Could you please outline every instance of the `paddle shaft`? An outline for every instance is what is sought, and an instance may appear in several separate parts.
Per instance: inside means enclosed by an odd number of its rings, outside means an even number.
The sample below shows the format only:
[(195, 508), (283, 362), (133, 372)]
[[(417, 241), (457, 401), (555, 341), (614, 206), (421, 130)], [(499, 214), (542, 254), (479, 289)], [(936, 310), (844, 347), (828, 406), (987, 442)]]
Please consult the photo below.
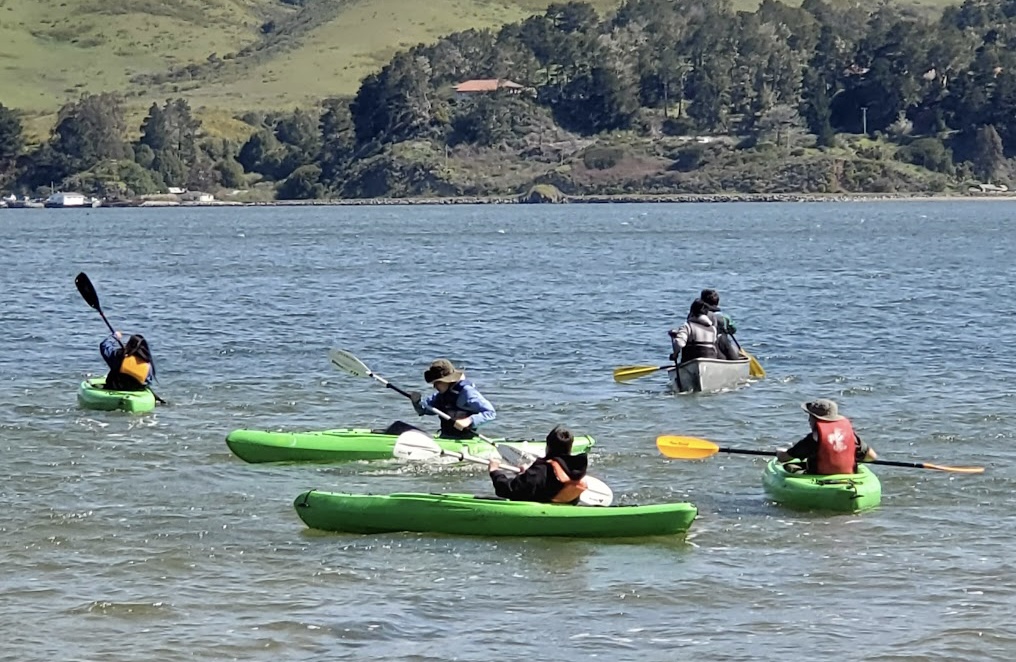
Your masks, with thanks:
[[(97, 311), (102, 319), (121, 348), (126, 349), (124, 344), (107, 318), (101, 308), (101, 305), (96, 291), (87, 275), (82, 272), (76, 277), (75, 282), (77, 288), (79, 292), (88, 305)], [(164, 405), (170, 404), (163, 399), (148, 386), (148, 390), (150, 391), (157, 402)]]
[[(865, 461), (864, 464), (870, 464), (910, 468), (916, 468), (938, 470), (943, 470), (954, 469), (951, 467), (948, 468), (926, 463), (904, 462), (898, 461), (880, 460)], [(763, 456), (776, 456), (777, 452), (746, 449), (719, 448), (717, 452), (733, 454), (739, 454)]]
[(126, 347), (119, 336), (118, 337), (114, 328), (108, 320), (101, 309), (102, 308), (95, 308), (109, 329), (112, 335), (122, 349)]
[(739, 454), (763, 456), (776, 456), (776, 451), (770, 451), (746, 449), (720, 448), (716, 451), (719, 452), (733, 454)]
[(760, 363), (749, 353), (743, 350), (733, 333), (728, 334), (740, 353), (744, 356), (749, 359), (751, 372), (752, 376), (763, 378), (765, 377), (765, 372)]
[[(413, 395), (370, 370), (369, 375), (386, 387), (395, 391), (408, 399), (412, 400)], [(452, 420), (448, 414), (440, 410), (433, 407), (429, 407), (438, 417), (448, 421)], [(479, 439), (497, 448), (497, 444), (491, 439), (478, 432), (474, 432)]]
[(678, 348), (674, 343), (675, 336), (672, 336), (672, 355), (674, 360), (675, 382), (678, 392), (683, 392), (684, 390), (680, 373), (681, 353), (683, 352), (683, 348)]

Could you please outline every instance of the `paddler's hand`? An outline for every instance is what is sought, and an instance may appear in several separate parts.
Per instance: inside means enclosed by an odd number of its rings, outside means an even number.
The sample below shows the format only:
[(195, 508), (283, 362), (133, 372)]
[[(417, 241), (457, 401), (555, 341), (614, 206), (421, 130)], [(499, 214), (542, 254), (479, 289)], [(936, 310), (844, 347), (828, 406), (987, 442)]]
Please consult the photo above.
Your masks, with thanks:
[(500, 469), (500, 462), (496, 459), (490, 459), (488, 463), (488, 472), (492, 473)]
[(779, 462), (784, 463), (790, 462), (793, 458), (783, 449), (777, 449), (776, 456)]
[(456, 429), (460, 430), (464, 430), (472, 425), (471, 417), (465, 417), (455, 420), (454, 425)]
[(412, 391), (409, 393), (410, 397), (410, 401), (415, 405), (419, 405), (422, 399), (422, 394), (418, 391)]

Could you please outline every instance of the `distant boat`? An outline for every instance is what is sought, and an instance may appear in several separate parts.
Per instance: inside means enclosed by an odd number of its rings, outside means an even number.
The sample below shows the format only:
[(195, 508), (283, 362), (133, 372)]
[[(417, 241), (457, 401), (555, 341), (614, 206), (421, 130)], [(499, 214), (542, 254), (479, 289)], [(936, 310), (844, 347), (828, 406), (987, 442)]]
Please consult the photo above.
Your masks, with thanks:
[(25, 196), (19, 199), (12, 196), (5, 199), (8, 208), (12, 209), (25, 208), (39, 208), (43, 207), (43, 202), (38, 200), (33, 200)]
[(97, 200), (79, 193), (67, 192), (59, 192), (52, 195), (45, 201), (44, 206), (48, 208), (60, 208), (91, 207), (96, 206)]

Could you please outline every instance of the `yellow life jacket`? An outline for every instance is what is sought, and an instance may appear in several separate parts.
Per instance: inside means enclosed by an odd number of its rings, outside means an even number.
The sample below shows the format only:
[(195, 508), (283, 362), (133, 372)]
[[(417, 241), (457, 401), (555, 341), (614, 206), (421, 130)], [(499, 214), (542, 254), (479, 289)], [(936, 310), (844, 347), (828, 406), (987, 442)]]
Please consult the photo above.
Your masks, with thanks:
[(150, 372), (150, 364), (139, 360), (134, 356), (125, 356), (121, 364), (119, 373), (134, 378), (141, 384), (145, 384)]

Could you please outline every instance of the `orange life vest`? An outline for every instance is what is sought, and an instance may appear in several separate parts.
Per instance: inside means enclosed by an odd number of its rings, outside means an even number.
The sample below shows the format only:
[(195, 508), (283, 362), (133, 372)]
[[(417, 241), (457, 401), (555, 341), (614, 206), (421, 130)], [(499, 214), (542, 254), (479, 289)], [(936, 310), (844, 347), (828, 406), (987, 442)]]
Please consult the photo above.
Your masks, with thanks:
[(554, 458), (548, 458), (547, 463), (552, 469), (556, 478), (563, 486), (561, 490), (551, 499), (551, 503), (571, 503), (577, 500), (580, 496), (587, 488), (587, 486), (584, 478), (577, 480), (572, 479), (567, 473), (562, 463)]
[(137, 380), (140, 384), (144, 385), (150, 372), (150, 364), (139, 360), (134, 356), (125, 356), (122, 360), (119, 373), (131, 377)]
[(818, 439), (815, 473), (822, 475), (841, 474), (850, 474), (855, 472), (857, 440), (852, 427), (848, 419), (842, 418), (836, 421), (830, 421), (816, 420)]

